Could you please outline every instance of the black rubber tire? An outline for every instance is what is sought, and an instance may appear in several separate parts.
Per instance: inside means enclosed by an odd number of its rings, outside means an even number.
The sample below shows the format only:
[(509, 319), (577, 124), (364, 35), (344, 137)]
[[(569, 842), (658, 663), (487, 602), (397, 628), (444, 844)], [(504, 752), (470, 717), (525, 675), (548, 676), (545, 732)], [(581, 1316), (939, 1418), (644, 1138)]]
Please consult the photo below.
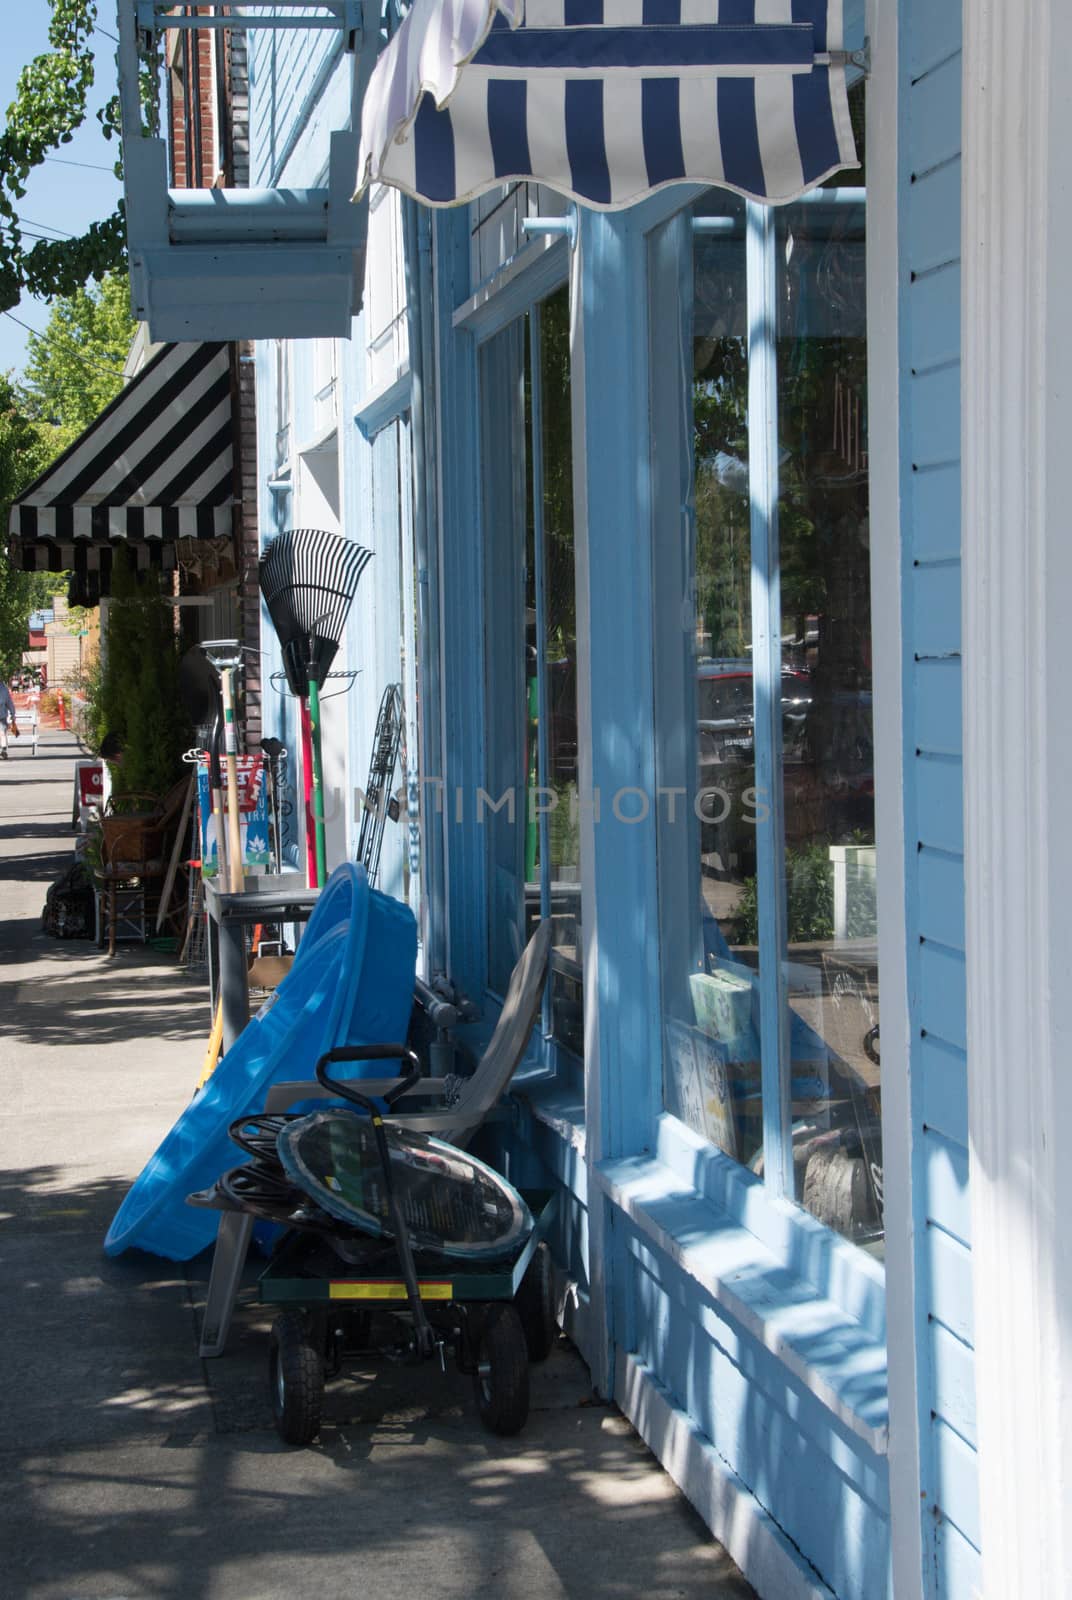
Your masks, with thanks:
[(529, 1411), (529, 1380), (527, 1343), (519, 1314), (512, 1303), (493, 1304), (486, 1313), (478, 1347), (478, 1369), (474, 1377), (474, 1387), (479, 1414), (484, 1425), (493, 1433), (503, 1436), (515, 1435), (524, 1427)]
[(307, 1446), (316, 1436), (320, 1429), (325, 1378), (323, 1353), (311, 1343), (302, 1315), (294, 1312), (285, 1312), (276, 1317), (271, 1330), (269, 1354), (270, 1399), (277, 1431), (284, 1442), (296, 1446)]
[(552, 1253), (542, 1241), (537, 1247), (514, 1300), (525, 1336), (530, 1362), (541, 1362), (546, 1360), (554, 1346), (558, 1331), (555, 1313)]

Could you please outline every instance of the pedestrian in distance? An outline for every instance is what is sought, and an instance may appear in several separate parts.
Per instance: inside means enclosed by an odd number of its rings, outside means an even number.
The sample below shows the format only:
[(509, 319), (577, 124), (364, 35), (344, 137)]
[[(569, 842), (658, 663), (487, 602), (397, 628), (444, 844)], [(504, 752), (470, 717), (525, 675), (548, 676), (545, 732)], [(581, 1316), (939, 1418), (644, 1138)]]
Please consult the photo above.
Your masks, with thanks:
[(5, 760), (9, 759), (8, 742), (9, 735), (18, 738), (18, 729), (16, 719), (16, 708), (9, 688), (5, 680), (0, 679), (0, 759)]

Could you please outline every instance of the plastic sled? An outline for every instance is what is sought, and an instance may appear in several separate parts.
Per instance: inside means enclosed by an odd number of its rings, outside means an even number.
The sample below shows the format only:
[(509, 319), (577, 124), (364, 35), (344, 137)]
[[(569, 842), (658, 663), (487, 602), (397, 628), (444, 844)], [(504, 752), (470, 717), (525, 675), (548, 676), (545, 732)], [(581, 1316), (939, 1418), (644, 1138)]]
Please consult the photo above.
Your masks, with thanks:
[(136, 1247), (172, 1260), (188, 1260), (214, 1242), (219, 1218), (185, 1204), (188, 1193), (211, 1186), (234, 1162), (228, 1130), (234, 1119), (262, 1107), (269, 1087), (277, 1081), (309, 1075), (319, 1055), (343, 1043), (380, 1043), (406, 1037), (413, 1001), (417, 940), (416, 922), (408, 907), (370, 888), (363, 869), (346, 863), (334, 872), (309, 922), (292, 969), (272, 1001), (254, 1017), (145, 1166), (117, 1212), (103, 1244), (108, 1256)]

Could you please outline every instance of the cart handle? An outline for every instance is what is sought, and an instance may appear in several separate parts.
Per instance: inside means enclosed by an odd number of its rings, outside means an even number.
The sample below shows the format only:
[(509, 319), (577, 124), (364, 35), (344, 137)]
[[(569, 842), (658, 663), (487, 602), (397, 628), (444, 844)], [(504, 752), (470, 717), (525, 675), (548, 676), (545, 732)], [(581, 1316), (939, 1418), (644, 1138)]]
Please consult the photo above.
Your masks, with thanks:
[(417, 1084), (422, 1075), (420, 1062), (415, 1052), (400, 1044), (385, 1043), (359, 1046), (340, 1045), (320, 1057), (315, 1068), (316, 1078), (322, 1086), (359, 1106), (368, 1113), (381, 1165), (388, 1210), (413, 1322), (416, 1353), (422, 1357), (431, 1356), (435, 1348), (435, 1336), (422, 1302), (407, 1224), (393, 1184), (389, 1151), (382, 1113), (375, 1102), (359, 1093), (351, 1085), (332, 1078), (326, 1070), (328, 1064), (345, 1060), (374, 1060), (403, 1057), (411, 1063), (411, 1069), (402, 1080), (382, 1097), (388, 1106)]
[(389, 1107), (418, 1083), (422, 1075), (421, 1063), (415, 1052), (400, 1043), (381, 1043), (365, 1045), (343, 1045), (333, 1048), (318, 1059), (315, 1069), (316, 1078), (323, 1087), (362, 1108), (372, 1115), (380, 1113), (377, 1104), (353, 1088), (351, 1083), (331, 1078), (326, 1069), (328, 1064), (344, 1061), (361, 1061), (403, 1058), (411, 1063), (410, 1069), (401, 1080), (381, 1097)]

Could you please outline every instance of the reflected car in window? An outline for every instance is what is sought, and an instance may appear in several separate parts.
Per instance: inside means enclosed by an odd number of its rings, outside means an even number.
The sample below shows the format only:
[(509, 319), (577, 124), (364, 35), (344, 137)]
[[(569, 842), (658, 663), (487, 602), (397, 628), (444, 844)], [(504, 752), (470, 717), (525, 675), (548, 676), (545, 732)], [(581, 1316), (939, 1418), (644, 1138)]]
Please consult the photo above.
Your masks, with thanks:
[[(754, 759), (754, 686), (751, 660), (712, 659), (699, 662), (697, 669), (697, 717), (700, 740), (701, 765), (722, 763), (751, 764)], [(806, 670), (785, 668), (782, 675), (783, 746), (787, 755), (792, 755), (802, 739), (812, 698), (810, 680)]]
[[(698, 778), (700, 789), (701, 851), (707, 872), (739, 879), (755, 873), (757, 798), (754, 792), (754, 675), (750, 658), (710, 658), (697, 664), (697, 722)], [(801, 669), (786, 669), (782, 676), (783, 747), (787, 761), (794, 761), (802, 743), (812, 696), (809, 675)]]

